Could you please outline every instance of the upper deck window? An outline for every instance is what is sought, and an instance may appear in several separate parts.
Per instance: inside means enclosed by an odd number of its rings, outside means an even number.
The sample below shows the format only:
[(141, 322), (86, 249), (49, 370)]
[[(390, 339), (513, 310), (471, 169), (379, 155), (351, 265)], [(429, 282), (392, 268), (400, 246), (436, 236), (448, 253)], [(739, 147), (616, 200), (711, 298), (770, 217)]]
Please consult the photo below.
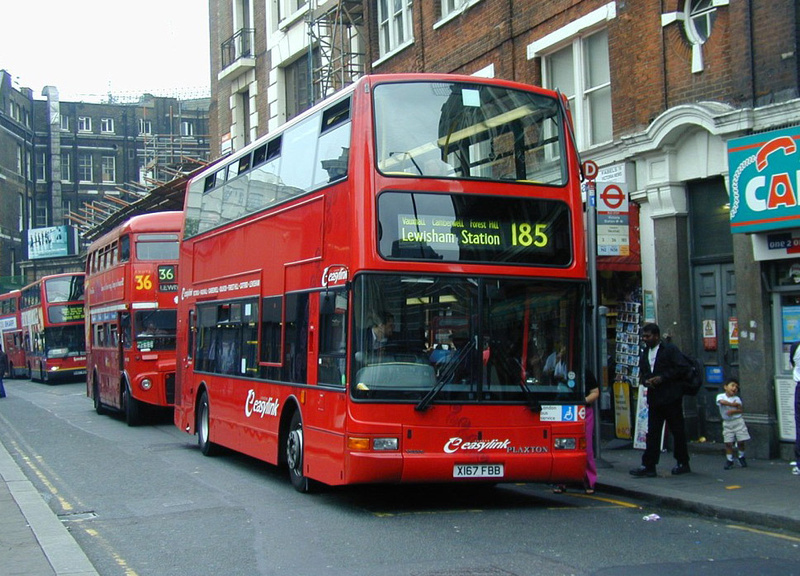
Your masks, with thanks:
[(45, 290), (46, 298), (48, 303), (77, 301), (83, 298), (84, 288), (84, 275), (78, 275), (76, 276), (68, 276), (49, 279), (45, 281)]
[(557, 100), (549, 96), (495, 86), (475, 84), (436, 82), (416, 82), (412, 83), (387, 83), (376, 86), (374, 92), (376, 143), (378, 168), (383, 174), (447, 178), (471, 178), (502, 181), (519, 181), (560, 186), (566, 184), (567, 179), (562, 118)]
[(225, 166), (192, 182), (188, 189), (184, 238), (188, 238), (202, 232), (241, 218), (347, 178), (351, 135), (350, 109), (351, 101), (349, 95), (270, 136), (268, 142), (254, 143), (252, 152), (248, 150)]
[(159, 234), (140, 234), (136, 239), (136, 258), (139, 260), (155, 261), (160, 260), (177, 260), (179, 249), (178, 235), (165, 233)]

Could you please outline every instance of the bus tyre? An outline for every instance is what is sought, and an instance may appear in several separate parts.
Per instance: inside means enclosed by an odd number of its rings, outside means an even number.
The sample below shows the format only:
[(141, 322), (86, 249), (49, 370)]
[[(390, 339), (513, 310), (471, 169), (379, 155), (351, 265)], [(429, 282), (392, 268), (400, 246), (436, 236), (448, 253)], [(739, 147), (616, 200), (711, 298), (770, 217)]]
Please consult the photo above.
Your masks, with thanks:
[(100, 398), (99, 387), (97, 383), (97, 375), (95, 374), (93, 378), (92, 392), (94, 408), (95, 412), (99, 415), (104, 415), (105, 411)]
[(127, 425), (131, 427), (139, 425), (140, 420), (140, 406), (139, 401), (132, 396), (130, 389), (127, 383), (124, 383), (123, 402), (123, 408)]
[(291, 483), (296, 490), (302, 493), (310, 492), (312, 488), (312, 483), (303, 473), (304, 451), (304, 440), (302, 422), (299, 411), (296, 411), (292, 416), (288, 433), (286, 439), (286, 457)]
[(198, 445), (203, 455), (208, 456), (214, 456), (218, 451), (218, 446), (210, 441), (210, 413), (208, 396), (205, 390), (201, 395), (197, 407), (196, 424), (196, 428), (198, 439)]

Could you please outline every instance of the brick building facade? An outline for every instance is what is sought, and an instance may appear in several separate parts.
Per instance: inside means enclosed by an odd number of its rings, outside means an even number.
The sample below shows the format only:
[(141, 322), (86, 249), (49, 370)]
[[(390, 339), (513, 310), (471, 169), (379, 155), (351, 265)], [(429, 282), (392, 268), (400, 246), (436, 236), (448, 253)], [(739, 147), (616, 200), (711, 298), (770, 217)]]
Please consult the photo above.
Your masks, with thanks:
[[(704, 361), (707, 379), (703, 392), (685, 403), (691, 437), (720, 438), (719, 415), (713, 401), (725, 378), (736, 375), (741, 381), (755, 457), (774, 457), (789, 446), (781, 425), (789, 413), (777, 390), (788, 375), (785, 320), (790, 303), (800, 301), (790, 277), (795, 279), (792, 254), (764, 261), (753, 254), (758, 235), (731, 232), (728, 145), (735, 138), (800, 125), (798, 90), (798, 3), (773, 0), (738, 2), (726, 0), (547, 0), (450, 0), (385, 2), (365, 0), (360, 5), (357, 47), (366, 73), (446, 72), (495, 76), (559, 89), (569, 97), (581, 154), (601, 167), (598, 185), (610, 181), (626, 192), (631, 208), (631, 238), (638, 237), (640, 251), (606, 263), (601, 274), (603, 302), (614, 312), (625, 298), (641, 298), (642, 320), (655, 320), (675, 343)], [(316, 37), (313, 33), (319, 14), (345, 1), (241, 0), (248, 18), (221, 15), (232, 3), (212, 2), (212, 44), (252, 25), (255, 49), (252, 59), (222, 67), (214, 59), (212, 77), (224, 78), (216, 89), (218, 129), (236, 149), (251, 139), (282, 123), (298, 105), (289, 85), (300, 77), (290, 67), (306, 58), (308, 93), (314, 99)], [(236, 103), (240, 101), (250, 123), (242, 126)]]

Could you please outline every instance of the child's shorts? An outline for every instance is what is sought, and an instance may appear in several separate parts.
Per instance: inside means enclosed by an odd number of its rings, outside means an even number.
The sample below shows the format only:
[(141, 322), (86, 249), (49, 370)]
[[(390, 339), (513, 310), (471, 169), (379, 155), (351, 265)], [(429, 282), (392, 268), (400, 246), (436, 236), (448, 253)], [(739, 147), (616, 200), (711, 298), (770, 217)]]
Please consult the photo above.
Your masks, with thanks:
[(739, 440), (741, 442), (749, 440), (751, 438), (743, 418), (736, 418), (731, 420), (723, 420), (723, 439), (725, 443), (732, 443)]

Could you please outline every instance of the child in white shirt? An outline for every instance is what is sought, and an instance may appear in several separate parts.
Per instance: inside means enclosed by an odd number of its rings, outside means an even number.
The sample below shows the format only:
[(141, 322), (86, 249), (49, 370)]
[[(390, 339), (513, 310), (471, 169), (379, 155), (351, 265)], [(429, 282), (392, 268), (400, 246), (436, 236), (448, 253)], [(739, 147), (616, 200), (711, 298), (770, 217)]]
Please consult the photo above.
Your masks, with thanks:
[(726, 462), (723, 469), (731, 469), (734, 465), (734, 445), (738, 446), (738, 461), (741, 467), (747, 467), (745, 456), (745, 442), (751, 439), (743, 417), (742, 402), (738, 395), (739, 389), (739, 382), (730, 378), (724, 386), (724, 392), (717, 395), (716, 402), (719, 409), (723, 424), (723, 438), (726, 450)]

